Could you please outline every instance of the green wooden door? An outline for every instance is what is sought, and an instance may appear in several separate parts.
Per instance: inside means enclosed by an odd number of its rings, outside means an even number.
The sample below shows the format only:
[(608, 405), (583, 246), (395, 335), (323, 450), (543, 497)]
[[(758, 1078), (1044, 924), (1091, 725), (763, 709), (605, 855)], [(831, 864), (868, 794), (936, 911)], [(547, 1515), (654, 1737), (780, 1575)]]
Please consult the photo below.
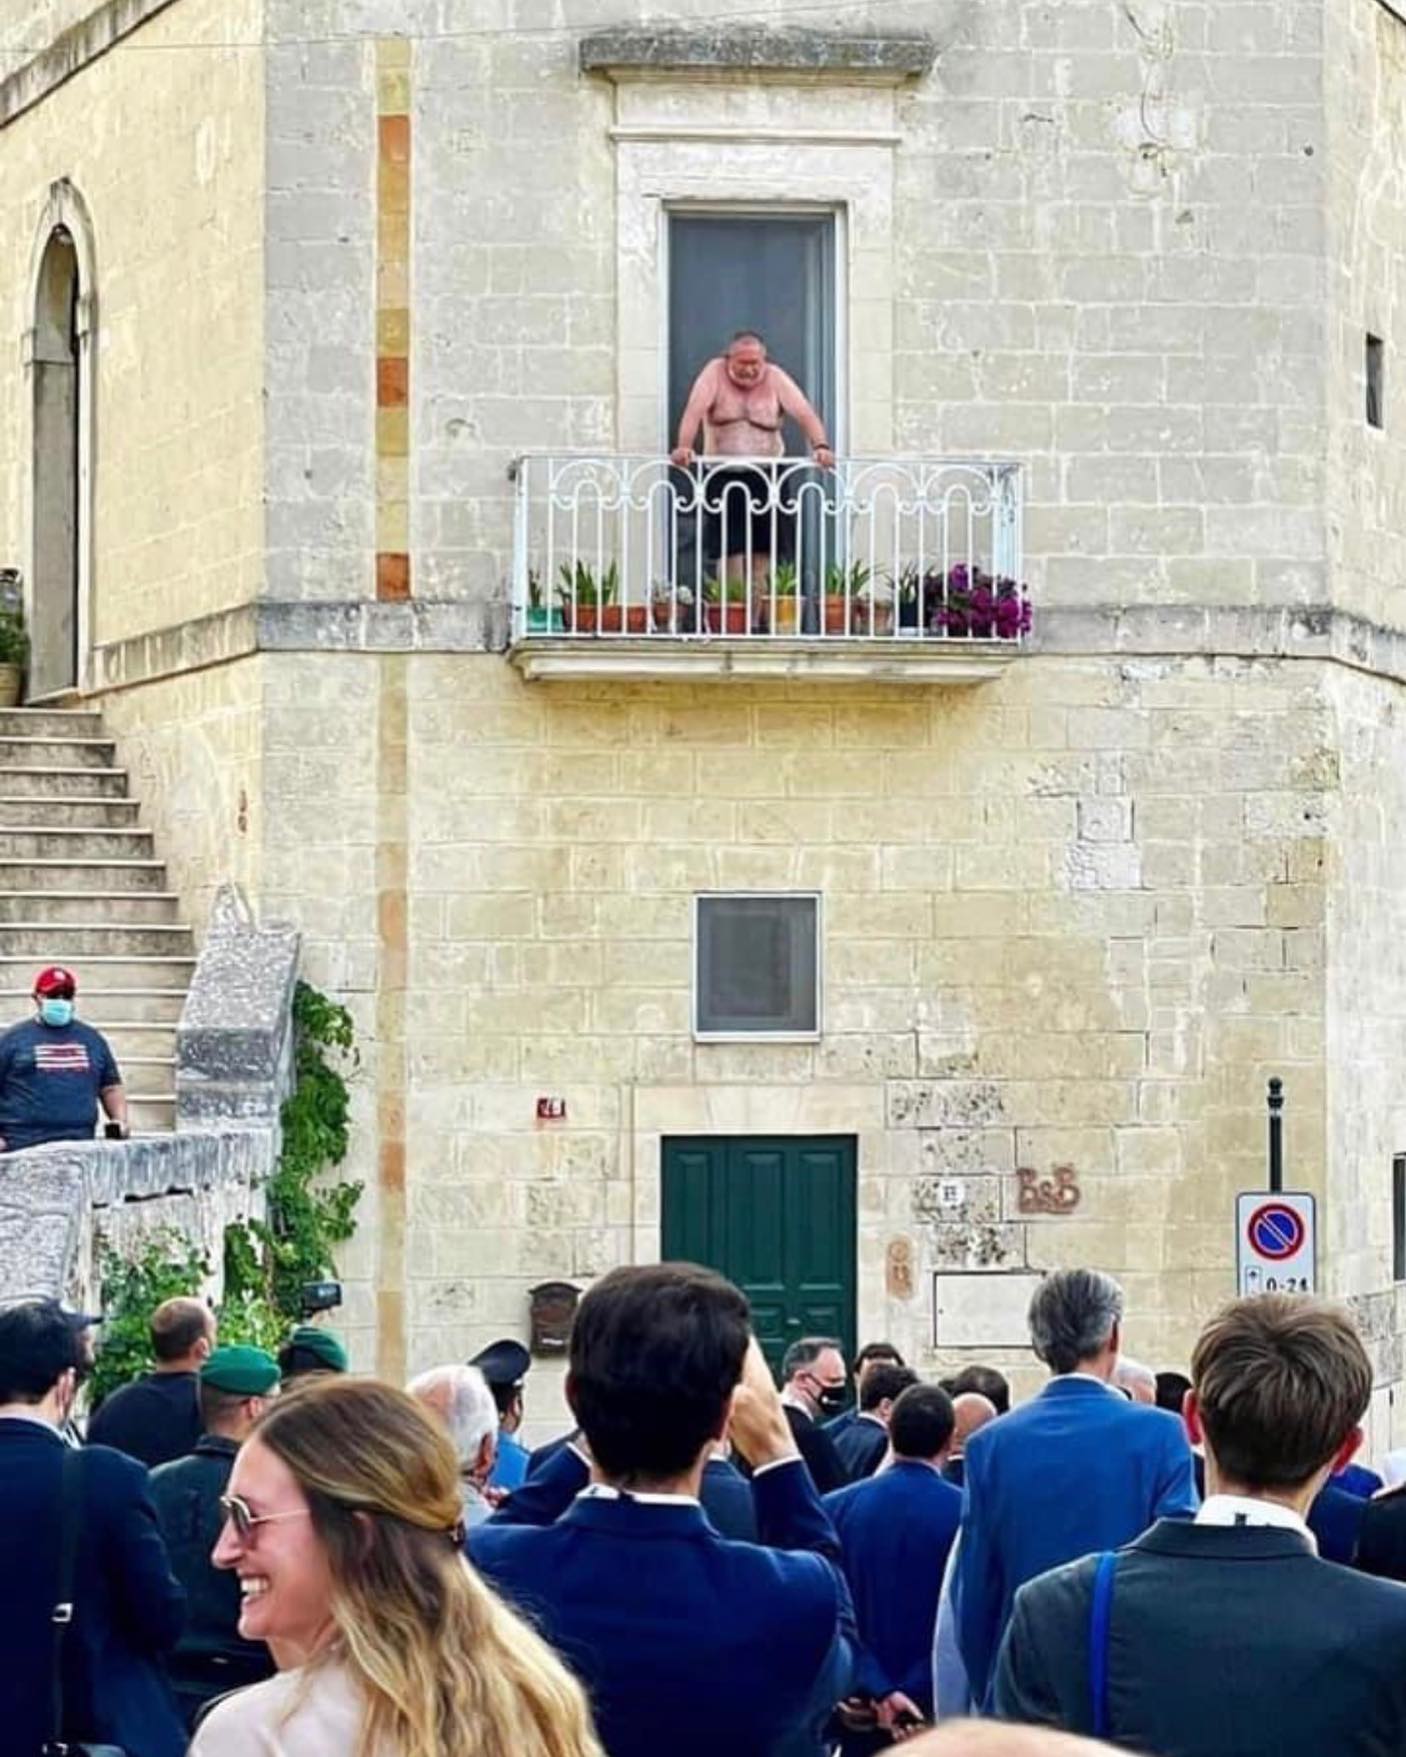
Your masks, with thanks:
[(784, 1138), (666, 1138), (662, 1151), (662, 1254), (666, 1260), (690, 1260), (716, 1269), (740, 1286), (751, 1302), (757, 1335), (774, 1368), (790, 1342), (806, 1335), (834, 1335), (842, 1340), (848, 1360), (855, 1352), (856, 1218), (856, 1145), (853, 1137)]

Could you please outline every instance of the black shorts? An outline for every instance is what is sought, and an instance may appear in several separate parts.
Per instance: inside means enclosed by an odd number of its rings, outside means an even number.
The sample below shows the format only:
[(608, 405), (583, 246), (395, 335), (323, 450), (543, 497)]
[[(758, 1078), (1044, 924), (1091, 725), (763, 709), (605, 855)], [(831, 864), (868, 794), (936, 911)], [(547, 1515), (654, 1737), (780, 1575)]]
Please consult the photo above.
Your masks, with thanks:
[(749, 552), (787, 562), (795, 556), (798, 512), (795, 467), (782, 479), (780, 470), (757, 464), (716, 470), (705, 476), (701, 490), (701, 502), (704, 554), (710, 561)]

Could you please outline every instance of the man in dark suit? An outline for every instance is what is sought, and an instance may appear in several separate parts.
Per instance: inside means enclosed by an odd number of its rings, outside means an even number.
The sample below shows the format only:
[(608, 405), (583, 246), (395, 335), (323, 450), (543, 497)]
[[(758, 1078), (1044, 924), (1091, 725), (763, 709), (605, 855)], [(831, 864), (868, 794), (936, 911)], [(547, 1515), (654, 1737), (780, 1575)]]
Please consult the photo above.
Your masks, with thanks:
[(1034, 1351), (1054, 1375), (1040, 1395), (971, 1436), (965, 1452), (965, 1506), (952, 1583), (958, 1641), (973, 1703), (979, 1706), (987, 1700), (996, 1657), (1017, 1589), (1027, 1580), (1075, 1557), (1128, 1542), (1160, 1516), (1191, 1516), (1196, 1506), (1190, 1451), (1182, 1423), (1163, 1411), (1132, 1404), (1109, 1385), (1121, 1346), (1123, 1291), (1113, 1279), (1096, 1271), (1066, 1269), (1045, 1277), (1032, 1298), (1028, 1319)]
[(839, 1534), (861, 1642), (854, 1693), (875, 1703), (880, 1726), (888, 1727), (901, 1717), (933, 1718), (931, 1655), (941, 1582), (961, 1515), (962, 1496), (941, 1474), (955, 1428), (952, 1400), (940, 1386), (916, 1384), (900, 1393), (893, 1406), (887, 1431), (893, 1462), (880, 1474), (852, 1484), (824, 1498)]
[(803, 1338), (789, 1346), (782, 1359), (782, 1406), (798, 1449), (819, 1494), (823, 1495), (843, 1486), (849, 1480), (831, 1435), (821, 1424), (844, 1406), (846, 1378), (840, 1343), (829, 1338)]
[(834, 1443), (838, 1443), (842, 1435), (850, 1429), (858, 1419), (860, 1408), (860, 1397), (866, 1375), (876, 1365), (885, 1364), (903, 1367), (905, 1363), (900, 1352), (890, 1343), (881, 1341), (864, 1345), (855, 1357), (852, 1370), (855, 1400), (850, 1407), (822, 1424)]
[[(59, 1432), (73, 1405), (83, 1358), (74, 1323), (53, 1301), (28, 1301), (0, 1311), (0, 1643), (0, 1748), (16, 1757), (35, 1757), (53, 1734), (52, 1684), (57, 1643), (61, 1643), (65, 1740), (115, 1743), (131, 1757), (182, 1757), (187, 1737), (159, 1660), (180, 1632), (184, 1600), (170, 1569), (148, 1493), (146, 1471), (132, 1460), (103, 1446), (74, 1451)], [(60, 1551), (64, 1512), (62, 1488), (66, 1469), (75, 1473), (76, 1547), (70, 1622), (55, 1622), (55, 1608), (61, 1602)]]
[(110, 1393), (89, 1422), (88, 1442), (113, 1447), (151, 1468), (188, 1454), (201, 1436), (197, 1373), (216, 1345), (215, 1314), (200, 1300), (182, 1297), (168, 1300), (157, 1307), (150, 1320), (150, 1337), (156, 1370)]
[[(497, 1514), (497, 1523), (545, 1525), (557, 1519), (590, 1481), (590, 1459), (580, 1430), (536, 1450), (526, 1483), (508, 1497)], [(699, 1493), (700, 1504), (711, 1525), (722, 1537), (752, 1543), (760, 1541), (750, 1481), (728, 1458), (716, 1452), (704, 1466)]]
[(856, 1421), (846, 1430), (831, 1438), (849, 1482), (855, 1482), (874, 1475), (888, 1451), (888, 1422), (896, 1399), (919, 1382), (917, 1374), (910, 1369), (880, 1362), (871, 1367), (864, 1377), (860, 1392), (860, 1406)]
[(187, 1722), (193, 1726), (203, 1707), (221, 1694), (271, 1676), (275, 1668), (267, 1647), (237, 1634), (242, 1601), (239, 1581), (232, 1571), (216, 1568), (210, 1558), (226, 1518), (221, 1505), (238, 1451), (279, 1387), (279, 1369), (272, 1355), (248, 1345), (216, 1348), (200, 1370), (200, 1404), (204, 1432), (189, 1456), (160, 1466), (151, 1474), (150, 1493), (174, 1571), (187, 1596), (187, 1619), (180, 1640), (168, 1661), (168, 1671)]
[(1223, 1757), (1227, 1753), (1272, 1751), (1279, 1757), (1381, 1757), (1406, 1750), (1406, 1592), (1317, 1558), (1304, 1517), (1318, 1489), (1358, 1448), (1374, 1375), (1348, 1313), (1310, 1298), (1270, 1294), (1230, 1303), (1206, 1327), (1194, 1353), (1187, 1423), (1205, 1449), (1209, 1495), (1193, 1523), (1163, 1520), (1117, 1555), (1087, 1557), (1022, 1587), (999, 1664), (994, 1701), (1002, 1717), (1095, 1731), (1152, 1757)]
[[(684, 1263), (612, 1270), (582, 1300), (572, 1330), (566, 1394), (589, 1448), (595, 1480), (554, 1524), (531, 1526), (493, 1520), (469, 1534), (468, 1553), (479, 1570), (544, 1633), (588, 1687), (601, 1740), (610, 1757), (714, 1757), (718, 1751), (759, 1756), (812, 1738), (850, 1681), (854, 1618), (840, 1569), (838, 1541), (798, 1455), (764, 1359), (751, 1336), (746, 1298), (716, 1274)], [(762, 1547), (725, 1541), (710, 1527), (698, 1502), (699, 1483), (711, 1449), (728, 1434), (750, 1465)], [(572, 1454), (563, 1450), (534, 1481), (540, 1493), (550, 1472), (569, 1468)]]

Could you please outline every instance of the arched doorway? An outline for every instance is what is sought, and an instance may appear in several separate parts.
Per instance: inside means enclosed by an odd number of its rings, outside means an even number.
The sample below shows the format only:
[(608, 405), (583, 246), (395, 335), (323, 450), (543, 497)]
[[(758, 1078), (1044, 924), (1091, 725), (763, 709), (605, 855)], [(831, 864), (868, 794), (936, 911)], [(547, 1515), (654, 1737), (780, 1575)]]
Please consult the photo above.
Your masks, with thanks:
[(31, 382), (33, 407), (29, 696), (44, 697), (77, 685), (81, 545), (86, 534), (81, 497), (81, 420), (84, 366), (79, 335), (80, 274), (76, 242), (67, 227), (59, 224), (50, 231), (39, 265), (31, 349)]

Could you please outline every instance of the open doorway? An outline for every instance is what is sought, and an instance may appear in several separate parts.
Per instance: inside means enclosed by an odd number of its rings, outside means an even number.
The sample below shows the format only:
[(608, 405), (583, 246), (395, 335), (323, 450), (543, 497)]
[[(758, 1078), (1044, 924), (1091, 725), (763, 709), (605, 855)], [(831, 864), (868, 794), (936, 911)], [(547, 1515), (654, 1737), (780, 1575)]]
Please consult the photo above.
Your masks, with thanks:
[(38, 700), (75, 686), (78, 679), (78, 645), (81, 525), (80, 484), (80, 427), (83, 396), (79, 319), (80, 282), (77, 249), (68, 228), (57, 226), (50, 235), (40, 263), (34, 319), (32, 365), (33, 426), (32, 577), (30, 584), (30, 651), (28, 695)]
[[(696, 374), (743, 330), (763, 338), (769, 358), (794, 379), (818, 413), (836, 446), (844, 444), (838, 368), (839, 326), (836, 267), (839, 221), (834, 211), (671, 211), (668, 218), (668, 373), (665, 448), (670, 449)], [(834, 556), (830, 489), (818, 472), (790, 473), (776, 500), (790, 509), (796, 535), (783, 552), (795, 560), (801, 597), (813, 607), (826, 559)], [(734, 490), (720, 487), (726, 476), (707, 476), (698, 512), (681, 511), (675, 535), (675, 568), (680, 580), (699, 581), (719, 571), (718, 516), (709, 517)], [(785, 457), (807, 459), (810, 446), (789, 416), (780, 430)], [(680, 508), (693, 505), (686, 482), (675, 480)], [(743, 518), (734, 498), (728, 518), (734, 528)]]

